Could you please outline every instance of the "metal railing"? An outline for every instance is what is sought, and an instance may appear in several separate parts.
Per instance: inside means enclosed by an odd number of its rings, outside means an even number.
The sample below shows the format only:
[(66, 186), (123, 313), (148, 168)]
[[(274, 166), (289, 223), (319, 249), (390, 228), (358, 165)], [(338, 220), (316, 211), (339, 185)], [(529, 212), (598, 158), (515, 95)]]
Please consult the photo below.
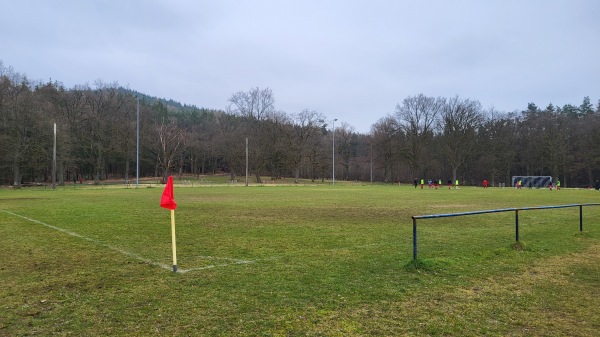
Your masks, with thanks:
[(448, 213), (444, 214), (422, 215), (412, 216), (413, 224), (413, 260), (417, 260), (417, 219), (426, 219), (462, 216), (506, 212), (515, 212), (515, 237), (517, 242), (519, 242), (519, 211), (549, 209), (579, 207), (579, 222), (580, 232), (583, 232), (583, 206), (600, 206), (600, 203), (588, 203), (584, 204), (573, 204), (549, 206), (537, 206), (531, 207), (509, 208), (475, 211), (470, 212)]

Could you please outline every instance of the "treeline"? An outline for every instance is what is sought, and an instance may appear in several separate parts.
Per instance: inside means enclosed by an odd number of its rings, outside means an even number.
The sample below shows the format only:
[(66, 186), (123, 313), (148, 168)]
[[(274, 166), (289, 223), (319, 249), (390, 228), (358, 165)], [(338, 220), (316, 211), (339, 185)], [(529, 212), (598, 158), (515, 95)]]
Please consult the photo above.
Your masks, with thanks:
[(525, 111), (507, 113), (482, 108), (478, 101), (456, 97), (450, 99), (419, 96), (406, 98), (396, 106), (395, 114), (381, 119), (372, 128), (374, 158), (378, 158), (386, 179), (405, 179), (412, 174), (417, 178), (458, 179), (464, 184), (480, 185), (484, 178), (494, 184), (503, 183), (510, 187), (512, 175), (545, 175), (561, 181), (562, 186), (593, 186), (593, 181), (600, 178), (600, 101), (595, 108), (591, 103), (589, 97), (585, 97), (579, 106), (568, 104), (561, 108), (550, 104), (543, 110), (531, 102)]
[(483, 108), (478, 101), (457, 97), (445, 98), (420, 95), (408, 97), (396, 106), (395, 112), (372, 125), (370, 134), (357, 133), (348, 123), (331, 121), (317, 111), (305, 110), (294, 114), (276, 110), (274, 95), (270, 89), (255, 88), (231, 94), (227, 110), (205, 109), (147, 96), (111, 83), (96, 82), (67, 89), (57, 82), (37, 83), (0, 64), (0, 184), (19, 186), (30, 183), (49, 183), (52, 179), (54, 137), (53, 124), (57, 124), (56, 143), (56, 175), (58, 184), (86, 179), (99, 183), (106, 179), (132, 180), (139, 162), (139, 177), (165, 177), (169, 175), (226, 173), (233, 179), (246, 174), (246, 157), (249, 172), (258, 183), (266, 176), (271, 178), (290, 177), (325, 181), (332, 178), (335, 161), (335, 179), (386, 182), (412, 182), (413, 178), (436, 179), (459, 179), (465, 184), (478, 184), (486, 178), (493, 184), (509, 183), (511, 175), (551, 175), (567, 186), (589, 186), (600, 174), (600, 106), (594, 107), (586, 96), (581, 105), (549, 106), (542, 110), (532, 103), (523, 112), (503, 113)]

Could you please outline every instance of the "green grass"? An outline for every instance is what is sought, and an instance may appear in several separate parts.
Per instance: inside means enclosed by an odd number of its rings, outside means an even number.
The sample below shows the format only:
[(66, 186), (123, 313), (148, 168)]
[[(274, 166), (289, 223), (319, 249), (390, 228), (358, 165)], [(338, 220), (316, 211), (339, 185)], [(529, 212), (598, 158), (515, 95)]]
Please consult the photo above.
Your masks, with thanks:
[(412, 215), (458, 212), (498, 208), (600, 202), (600, 192), (585, 190), (530, 190), (463, 188), (459, 190), (418, 190), (405, 186), (372, 186), (357, 184), (240, 187), (175, 184), (178, 268), (184, 273), (171, 273), (170, 213), (158, 206), (163, 188), (60, 188), (56, 190), (0, 190), (0, 335), (86, 335), (347, 336), (438, 336), (504, 336), (508, 335), (595, 336), (600, 326), (600, 207), (584, 207), (584, 232), (579, 232), (579, 208), (520, 211), (520, 247), (515, 248), (513, 212), (449, 218), (418, 220), (419, 261), (412, 262)]

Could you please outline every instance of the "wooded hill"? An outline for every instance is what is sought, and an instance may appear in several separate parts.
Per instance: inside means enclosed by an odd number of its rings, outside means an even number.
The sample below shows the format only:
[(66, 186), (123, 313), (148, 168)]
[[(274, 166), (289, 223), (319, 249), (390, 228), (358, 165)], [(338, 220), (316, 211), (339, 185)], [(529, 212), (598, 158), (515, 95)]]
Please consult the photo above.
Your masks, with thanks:
[[(600, 102), (595, 108), (586, 96), (580, 105), (550, 106), (542, 109), (530, 102), (526, 110), (507, 113), (483, 108), (478, 101), (456, 97), (429, 97), (422, 94), (405, 98), (398, 103), (393, 114), (383, 117), (371, 127), (370, 135), (358, 133), (342, 120), (334, 125), (319, 111), (282, 112), (276, 109), (273, 91), (256, 88), (231, 94), (227, 110), (206, 109), (145, 95), (112, 83), (95, 82), (92, 86), (85, 84), (68, 89), (58, 82), (36, 82), (0, 64), (0, 184), (18, 186), (27, 183), (47, 183), (51, 181), (54, 139), (53, 124), (57, 124), (57, 184), (84, 179), (99, 183), (107, 179), (131, 180), (136, 176), (136, 154), (139, 154), (140, 177), (165, 177), (169, 175), (228, 173), (233, 178), (245, 174), (247, 138), (249, 171), (258, 183), (265, 177), (291, 177), (326, 181), (332, 178), (334, 157), (336, 179), (382, 182), (410, 182), (414, 179), (458, 179), (464, 184), (478, 185), (484, 178), (494, 185), (501, 182), (509, 184), (511, 175), (549, 175), (561, 180), (563, 186), (591, 186), (600, 175)], [(138, 102), (139, 106), (139, 153), (137, 149)]]

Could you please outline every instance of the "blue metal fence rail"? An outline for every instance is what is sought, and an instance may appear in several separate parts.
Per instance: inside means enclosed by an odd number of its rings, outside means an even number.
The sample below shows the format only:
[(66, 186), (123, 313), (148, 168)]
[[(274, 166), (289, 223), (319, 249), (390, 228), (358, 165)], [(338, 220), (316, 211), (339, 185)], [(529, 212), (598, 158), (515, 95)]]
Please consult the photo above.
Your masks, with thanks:
[(489, 210), (485, 210), (466, 212), (453, 213), (412, 216), (413, 224), (413, 260), (417, 260), (417, 219), (423, 219), (438, 218), (462, 216), (484, 214), (489, 213), (510, 212), (515, 211), (515, 237), (517, 242), (519, 242), (519, 221), (518, 217), (519, 211), (534, 210), (579, 207), (579, 213), (580, 217), (579, 221), (581, 233), (583, 230), (583, 206), (600, 206), (600, 203), (587, 203), (585, 204), (569, 204), (565, 205), (543, 206), (526, 207), (516, 208), (508, 208)]

